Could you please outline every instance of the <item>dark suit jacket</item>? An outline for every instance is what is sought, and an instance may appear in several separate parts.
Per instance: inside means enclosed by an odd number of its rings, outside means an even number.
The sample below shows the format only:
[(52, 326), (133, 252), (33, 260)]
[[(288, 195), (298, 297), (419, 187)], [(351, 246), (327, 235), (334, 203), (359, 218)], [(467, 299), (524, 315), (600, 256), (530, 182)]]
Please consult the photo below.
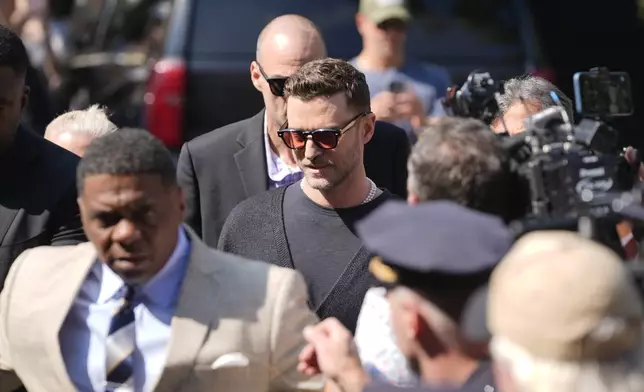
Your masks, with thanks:
[(79, 158), (73, 154), (29, 131), (22, 129), (17, 134), (13, 145), (5, 154), (0, 156), (0, 176), (2, 183), (0, 190), (0, 288), (2, 288), (9, 268), (14, 259), (24, 250), (43, 245), (71, 245), (86, 241), (80, 219), (76, 196), (76, 168)]
[[(178, 163), (178, 180), (185, 193), (187, 205), (186, 223), (192, 227), (210, 247), (217, 247), (220, 232), (228, 215), (237, 204), (249, 197), (268, 190), (268, 179), (263, 128), (264, 110), (253, 117), (215, 130), (194, 139), (183, 146)], [(367, 175), (380, 187), (402, 197), (406, 197), (407, 161), (410, 150), (410, 145), (405, 131), (398, 127), (384, 122), (377, 122), (374, 134), (371, 140), (365, 147), (364, 162)]]

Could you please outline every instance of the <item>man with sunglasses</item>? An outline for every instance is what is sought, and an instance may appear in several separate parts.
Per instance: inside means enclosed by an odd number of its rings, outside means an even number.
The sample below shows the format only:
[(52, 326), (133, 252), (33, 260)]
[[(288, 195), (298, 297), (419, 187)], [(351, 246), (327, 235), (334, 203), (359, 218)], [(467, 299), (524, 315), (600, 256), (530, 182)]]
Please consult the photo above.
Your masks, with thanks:
[(286, 145), (293, 150), (295, 159), (303, 174), (303, 180), (284, 188), (280, 188), (252, 197), (239, 204), (231, 213), (222, 231), (219, 246), (222, 250), (296, 269), (302, 273), (309, 289), (310, 305), (321, 318), (336, 317), (350, 330), (354, 330), (364, 294), (375, 282), (368, 273), (369, 252), (363, 247), (362, 242), (354, 233), (354, 224), (392, 196), (390, 192), (380, 189), (367, 176), (363, 160), (365, 145), (374, 137), (375, 117), (371, 112), (369, 90), (364, 76), (346, 61), (333, 59), (324, 59), (307, 63), (287, 81), (285, 89), (287, 100), (287, 125), (278, 133)]
[(449, 75), (444, 68), (434, 65), (424, 64), (405, 57), (405, 44), (407, 36), (407, 26), (412, 17), (404, 0), (361, 0), (355, 23), (363, 41), (363, 50), (351, 63), (366, 75), (372, 98), (372, 109), (378, 120), (391, 122), (404, 128), (412, 141), (416, 140), (416, 132), (430, 121), (429, 116), (435, 117), (445, 115), (440, 101), (451, 83)]
[[(186, 196), (187, 208), (186, 221), (202, 238), (209, 246), (216, 246), (221, 229), (228, 214), (239, 202), (264, 191), (288, 185), (299, 180), (303, 176), (290, 150), (277, 134), (286, 121), (286, 105), (283, 95), (285, 80), (307, 62), (325, 57), (326, 51), (323, 40), (316, 26), (309, 20), (297, 15), (285, 15), (275, 19), (264, 28), (258, 39), (256, 58), (250, 65), (251, 82), (263, 97), (266, 108), (253, 117), (210, 132), (185, 144), (178, 161), (178, 179)], [(376, 135), (366, 148), (365, 163), (368, 174), (378, 186), (383, 187), (402, 197), (406, 196), (406, 162), (409, 151), (409, 143), (402, 129), (386, 123), (378, 123)]]

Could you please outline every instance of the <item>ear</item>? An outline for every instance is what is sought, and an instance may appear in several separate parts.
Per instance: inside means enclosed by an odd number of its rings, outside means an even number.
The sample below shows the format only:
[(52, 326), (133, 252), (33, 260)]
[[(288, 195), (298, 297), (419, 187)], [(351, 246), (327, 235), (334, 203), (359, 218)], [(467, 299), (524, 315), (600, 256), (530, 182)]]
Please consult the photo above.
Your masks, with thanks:
[(364, 144), (368, 143), (371, 139), (372, 138), (375, 131), (375, 124), (376, 118), (375, 114), (371, 113), (366, 116), (365, 115), (363, 130), (363, 138)]
[(512, 376), (510, 372), (503, 363), (498, 363), (497, 361), (493, 361), (492, 369), (495, 381), (496, 381), (497, 385), (501, 391), (513, 392), (517, 391), (516, 385)]
[(416, 340), (423, 334), (425, 323), (418, 311), (414, 308), (410, 318), (409, 325), (408, 327), (413, 334), (413, 336)]
[(185, 197), (183, 190), (180, 186), (177, 186), (177, 191), (180, 202), (180, 206), (179, 207), (181, 214), (182, 220), (185, 215), (186, 206)]
[(361, 36), (363, 35), (364, 23), (365, 19), (364, 15), (358, 13), (355, 15), (355, 19), (356, 27)]
[(258, 62), (254, 61), (250, 63), (250, 73), (251, 81), (254, 86), (258, 91), (262, 92), (262, 86), (261, 79), (263, 78), (261, 72), (259, 71), (259, 67)]
[(21, 110), (24, 110), (28, 104), (29, 103), (29, 99), (30, 87), (26, 86), (25, 85), (23, 92), (23, 94), (21, 98)]
[(501, 117), (497, 117), (492, 121), (490, 126), (495, 133), (502, 133), (506, 132), (505, 128), (504, 127), (503, 121), (501, 121)]
[(78, 195), (77, 200), (77, 204), (79, 207), (79, 211), (81, 215), (81, 219), (84, 216), (85, 206), (83, 201), (81, 195)]
[(404, 335), (406, 339), (415, 340), (420, 330), (420, 317), (417, 305), (408, 298), (402, 297), (404, 298), (399, 297), (394, 300), (398, 307), (401, 320), (401, 324), (404, 329)]

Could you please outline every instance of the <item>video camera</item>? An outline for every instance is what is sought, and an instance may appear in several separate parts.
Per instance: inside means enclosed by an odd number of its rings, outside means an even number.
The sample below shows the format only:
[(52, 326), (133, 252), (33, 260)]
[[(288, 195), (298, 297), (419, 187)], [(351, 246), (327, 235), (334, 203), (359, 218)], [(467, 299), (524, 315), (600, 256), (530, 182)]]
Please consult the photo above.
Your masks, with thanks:
[[(565, 217), (577, 221), (582, 215), (595, 221), (614, 221), (619, 218), (612, 207), (612, 197), (632, 189), (637, 177), (637, 165), (631, 165), (625, 160), (618, 142), (618, 132), (609, 125), (612, 117), (631, 114), (630, 84), (614, 84), (614, 80), (626, 81), (628, 75), (621, 73), (611, 73), (605, 68), (593, 68), (590, 72), (578, 73), (574, 76), (576, 108), (583, 119), (575, 126), (562, 106), (550, 107), (526, 119), (526, 131), (519, 135), (505, 138), (504, 143), (518, 167), (518, 172), (528, 180), (531, 193), (530, 208), (530, 219), (548, 222)], [(614, 102), (616, 97), (630, 97), (619, 103)], [(552, 92), (553, 100), (558, 103), (560, 99)], [(628, 107), (624, 106), (623, 102), (629, 102)]]
[[(619, 72), (610, 72), (605, 68), (594, 68), (587, 72), (576, 73), (574, 79), (576, 108), (582, 119), (576, 126), (554, 92), (550, 94), (557, 106), (550, 107), (526, 119), (526, 132), (512, 136), (503, 135), (503, 143), (511, 158), (513, 166), (529, 190), (525, 218), (512, 224), (518, 236), (534, 230), (560, 229), (577, 231), (606, 245), (623, 255), (623, 249), (615, 226), (623, 217), (623, 210), (616, 207), (625, 205), (626, 201), (637, 202), (632, 192), (639, 163), (629, 164), (623, 156), (623, 150), (618, 144), (618, 133), (610, 124), (614, 117), (633, 114), (629, 75)], [(498, 114), (498, 104), (494, 98), (503, 93), (501, 84), (495, 82), (488, 73), (474, 71), (461, 88), (449, 90), (444, 104), (449, 114), (464, 117), (476, 117), (489, 124)]]
[(460, 88), (456, 87), (452, 87), (448, 88), (446, 97), (442, 103), (445, 110), (450, 116), (479, 118), (489, 125), (497, 114), (499, 109), (496, 96), (503, 93), (503, 84), (494, 80), (488, 72), (477, 70), (470, 73), (466, 81)]

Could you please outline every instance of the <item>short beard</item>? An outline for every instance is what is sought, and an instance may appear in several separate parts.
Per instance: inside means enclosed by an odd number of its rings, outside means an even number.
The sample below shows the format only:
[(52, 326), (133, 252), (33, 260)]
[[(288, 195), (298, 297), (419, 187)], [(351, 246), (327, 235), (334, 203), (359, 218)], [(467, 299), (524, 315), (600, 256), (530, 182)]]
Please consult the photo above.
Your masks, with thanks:
[(328, 191), (334, 189), (338, 185), (343, 183), (349, 176), (350, 172), (342, 173), (340, 177), (330, 180), (323, 178), (308, 178), (305, 174), (304, 179), (311, 188), (320, 191)]
[(303, 169), (304, 176), (303, 180), (305, 180), (309, 186), (313, 189), (320, 191), (327, 191), (331, 190), (341, 184), (345, 182), (353, 173), (361, 162), (362, 156), (360, 153), (356, 152), (352, 158), (351, 164), (346, 171), (340, 172), (337, 177), (328, 179), (324, 178), (317, 178), (309, 179), (306, 174), (306, 170)]

